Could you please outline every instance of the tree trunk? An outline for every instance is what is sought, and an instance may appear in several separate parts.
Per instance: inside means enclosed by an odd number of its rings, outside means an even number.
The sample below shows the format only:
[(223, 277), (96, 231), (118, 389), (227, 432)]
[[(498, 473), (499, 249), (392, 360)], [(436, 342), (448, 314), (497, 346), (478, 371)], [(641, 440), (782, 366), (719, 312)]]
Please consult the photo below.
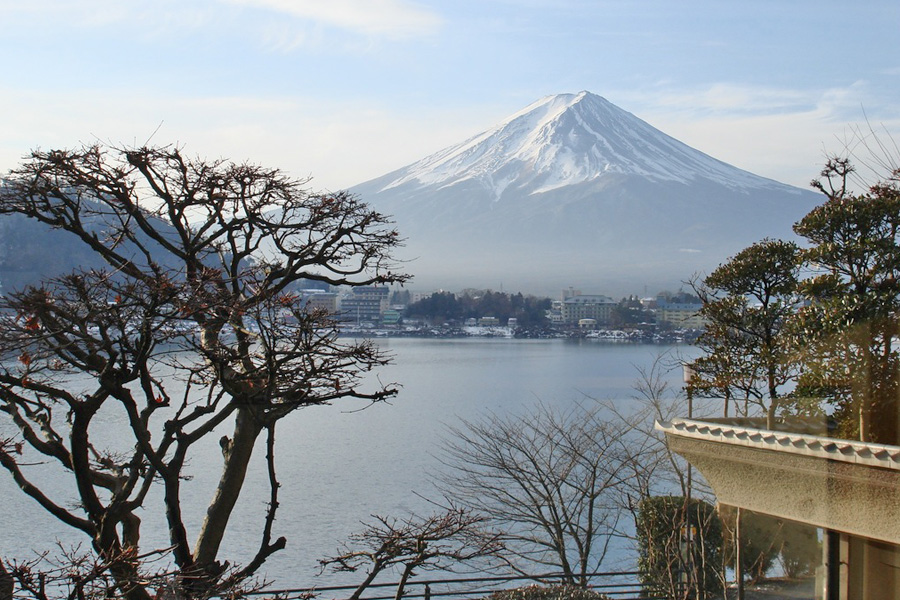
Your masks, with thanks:
[(872, 407), (875, 400), (875, 385), (873, 385), (873, 376), (874, 366), (873, 353), (870, 345), (863, 348), (862, 355), (863, 356), (862, 381), (860, 387), (863, 391), (859, 395), (859, 412), (858, 417), (859, 441), (864, 442), (869, 442), (873, 441), (871, 435)]
[(263, 428), (249, 407), (241, 407), (236, 412), (233, 439), (222, 438), (224, 461), (224, 469), (214, 496), (210, 504), (194, 550), (194, 561), (197, 567), (211, 574), (215, 571), (215, 562), (226, 527), (241, 490), (256, 440)]
[(767, 376), (767, 382), (769, 398), (769, 404), (766, 413), (766, 428), (769, 430), (773, 430), (778, 406), (778, 399), (777, 386), (775, 380), (775, 374), (773, 366), (769, 366)]
[(0, 560), (0, 600), (13, 600), (14, 586), (14, 581), (12, 576), (6, 570), (1, 558)]
[(142, 578), (138, 568), (137, 564), (120, 558), (114, 561), (110, 568), (112, 574), (118, 587), (123, 592), (123, 597), (129, 600), (151, 600), (150, 593), (142, 582)]
[(402, 600), (405, 590), (406, 584), (411, 575), (416, 564), (415, 562), (406, 565), (399, 581), (397, 587), (395, 594), (394, 600)]

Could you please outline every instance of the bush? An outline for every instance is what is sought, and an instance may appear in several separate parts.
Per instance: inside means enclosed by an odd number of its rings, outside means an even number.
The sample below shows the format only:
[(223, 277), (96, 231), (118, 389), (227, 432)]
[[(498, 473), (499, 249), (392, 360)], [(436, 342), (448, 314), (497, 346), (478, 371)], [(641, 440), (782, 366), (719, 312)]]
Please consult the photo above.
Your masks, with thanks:
[(608, 596), (592, 590), (572, 585), (560, 585), (546, 586), (533, 585), (524, 587), (496, 592), (487, 597), (487, 600), (609, 600)]
[[(685, 498), (674, 496), (658, 496), (644, 499), (639, 503), (636, 524), (639, 547), (639, 569), (641, 573), (641, 581), (648, 593), (676, 597), (683, 586), (683, 576), (693, 565), (695, 597), (701, 598), (721, 589), (720, 573), (722, 540), (721, 523), (714, 507), (706, 501), (692, 499), (687, 511)], [(684, 531), (689, 525), (692, 529), (692, 561), (683, 545)]]

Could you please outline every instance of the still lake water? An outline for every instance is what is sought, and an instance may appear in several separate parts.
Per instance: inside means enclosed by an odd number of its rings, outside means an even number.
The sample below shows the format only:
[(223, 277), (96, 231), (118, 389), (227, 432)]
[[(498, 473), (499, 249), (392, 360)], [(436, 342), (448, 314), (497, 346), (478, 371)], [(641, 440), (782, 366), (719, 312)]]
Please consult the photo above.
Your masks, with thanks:
[[(266, 564), (267, 577), (281, 586), (296, 587), (336, 583), (340, 579), (328, 574), (316, 578), (319, 559), (335, 554), (341, 542), (373, 514), (403, 517), (410, 512), (429, 513), (420, 495), (435, 497), (428, 478), (439, 467), (435, 455), (447, 425), (457, 425), (462, 417), (471, 421), (486, 413), (511, 414), (529, 410), (539, 402), (564, 405), (593, 398), (627, 403), (632, 396), (638, 367), (649, 368), (658, 355), (666, 354), (672, 359), (697, 355), (693, 347), (605, 343), (589, 340), (519, 340), (494, 338), (430, 339), (388, 338), (377, 342), (394, 355), (394, 364), (377, 372), (380, 381), (401, 383), (401, 394), (389, 403), (358, 410), (362, 405), (347, 404), (299, 410), (279, 424), (277, 445), (280, 507), (273, 535), (288, 537), (288, 548), (272, 556)], [(68, 547), (81, 539), (27, 501), (4, 473), (0, 473), (0, 496), (3, 506), (0, 534), (0, 556), (25, 558), (32, 548), (52, 548), (57, 539)], [(268, 493), (263, 450), (260, 446), (224, 543), (223, 557), (246, 562), (256, 550)], [(192, 480), (186, 484), (185, 509), (191, 528), (200, 525), (206, 501), (219, 473), (218, 434), (202, 447), (191, 465)], [(144, 549), (164, 544), (165, 525), (148, 514), (144, 518)], [(667, 374), (674, 387), (682, 385), (680, 369)]]

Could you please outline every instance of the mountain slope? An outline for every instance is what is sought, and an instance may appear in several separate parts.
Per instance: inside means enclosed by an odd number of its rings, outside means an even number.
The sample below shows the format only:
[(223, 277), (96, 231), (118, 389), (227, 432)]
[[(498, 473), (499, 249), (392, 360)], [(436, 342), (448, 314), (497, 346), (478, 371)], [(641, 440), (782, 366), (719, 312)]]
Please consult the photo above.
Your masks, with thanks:
[(711, 158), (677, 141), (598, 96), (583, 92), (576, 95), (566, 94), (544, 98), (512, 116), (494, 128), (460, 144), (439, 152), (389, 176), (392, 181), (382, 189), (390, 189), (414, 181), (423, 185), (455, 185), (467, 179), (474, 179), (493, 192), (498, 200), (508, 188), (540, 193), (564, 186), (594, 181), (612, 174), (634, 174), (656, 181), (687, 182), (697, 177), (715, 180), (728, 187), (759, 186), (760, 178)]
[(394, 216), (403, 235), (408, 239), (406, 257), (415, 259), (409, 266), (421, 287), (500, 286), (546, 292), (570, 285), (605, 293), (640, 292), (643, 286), (676, 286), (696, 272), (708, 271), (740, 249), (763, 237), (790, 237), (790, 226), (820, 200), (816, 194), (750, 174), (694, 150), (596, 95), (584, 92), (546, 97), (475, 137), (352, 189), (377, 209)]

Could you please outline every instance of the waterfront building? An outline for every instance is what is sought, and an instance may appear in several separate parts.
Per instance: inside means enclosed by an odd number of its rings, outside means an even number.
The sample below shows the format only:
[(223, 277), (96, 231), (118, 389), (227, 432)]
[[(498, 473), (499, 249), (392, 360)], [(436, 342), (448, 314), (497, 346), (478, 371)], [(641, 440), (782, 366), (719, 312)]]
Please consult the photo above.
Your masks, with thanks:
[(340, 301), (340, 313), (343, 320), (358, 324), (367, 323), (376, 324), (381, 322), (383, 313), (388, 308), (389, 288), (378, 286), (359, 286), (351, 289), (349, 293), (342, 297)]
[(389, 325), (394, 326), (399, 324), (401, 317), (401, 311), (392, 308), (392, 309), (385, 310), (382, 314), (382, 319), (381, 321), (383, 325)]
[(323, 310), (331, 314), (336, 314), (338, 311), (338, 297), (337, 293), (319, 289), (305, 289), (300, 291), (300, 295), (305, 307), (309, 311), (318, 309)]
[(666, 323), (677, 329), (704, 329), (708, 323), (706, 319), (699, 314), (703, 304), (697, 303), (676, 303), (662, 300), (657, 302), (656, 313), (657, 324), (662, 324)]
[(598, 325), (609, 324), (613, 309), (617, 306), (617, 302), (608, 296), (600, 295), (573, 295), (563, 300), (560, 305), (560, 311), (562, 320), (565, 324), (576, 325), (583, 319), (594, 319)]

